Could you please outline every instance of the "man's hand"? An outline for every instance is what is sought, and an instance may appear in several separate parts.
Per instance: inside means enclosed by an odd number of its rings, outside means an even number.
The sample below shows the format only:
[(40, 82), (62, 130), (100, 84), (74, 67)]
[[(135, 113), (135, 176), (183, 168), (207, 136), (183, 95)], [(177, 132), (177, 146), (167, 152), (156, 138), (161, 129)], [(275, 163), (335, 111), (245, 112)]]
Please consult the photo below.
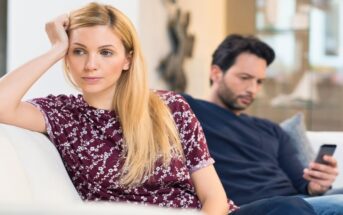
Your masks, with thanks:
[(323, 158), (326, 163), (324, 164), (317, 163), (313, 162), (310, 163), (309, 168), (305, 168), (304, 171), (303, 177), (307, 180), (309, 181), (308, 187), (308, 191), (310, 195), (318, 195), (322, 194), (328, 190), (332, 185), (336, 178), (338, 174), (337, 161), (334, 157), (326, 155)]

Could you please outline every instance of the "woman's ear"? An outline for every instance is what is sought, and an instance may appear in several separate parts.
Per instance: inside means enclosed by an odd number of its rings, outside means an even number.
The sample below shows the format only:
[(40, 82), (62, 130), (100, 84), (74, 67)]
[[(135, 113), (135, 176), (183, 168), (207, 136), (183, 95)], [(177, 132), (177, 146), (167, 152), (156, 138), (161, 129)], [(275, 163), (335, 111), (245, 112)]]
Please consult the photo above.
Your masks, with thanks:
[(127, 53), (125, 64), (124, 62), (123, 70), (125, 70), (123, 71), (129, 70), (129, 69), (131, 65), (133, 53), (131, 50), (128, 55)]
[(123, 69), (124, 71), (129, 70), (130, 66), (130, 63), (125, 63), (123, 67)]
[(212, 83), (216, 83), (221, 80), (223, 76), (223, 72), (220, 68), (220, 67), (216, 65), (212, 65), (211, 68), (210, 74), (210, 78), (212, 82)]
[(64, 63), (66, 71), (67, 72), (71, 71), (70, 70), (69, 62), (66, 54), (64, 57)]

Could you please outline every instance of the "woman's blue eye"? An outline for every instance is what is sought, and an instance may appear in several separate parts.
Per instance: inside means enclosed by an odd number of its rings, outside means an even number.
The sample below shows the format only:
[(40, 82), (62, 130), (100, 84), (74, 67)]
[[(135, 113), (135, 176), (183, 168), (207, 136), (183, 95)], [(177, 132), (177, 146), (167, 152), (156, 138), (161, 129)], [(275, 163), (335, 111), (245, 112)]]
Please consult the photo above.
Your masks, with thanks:
[(100, 53), (101, 55), (106, 56), (112, 56), (113, 55), (112, 51), (108, 50), (101, 50)]
[(84, 55), (85, 53), (85, 51), (81, 49), (74, 49), (73, 52), (73, 54), (78, 55)]

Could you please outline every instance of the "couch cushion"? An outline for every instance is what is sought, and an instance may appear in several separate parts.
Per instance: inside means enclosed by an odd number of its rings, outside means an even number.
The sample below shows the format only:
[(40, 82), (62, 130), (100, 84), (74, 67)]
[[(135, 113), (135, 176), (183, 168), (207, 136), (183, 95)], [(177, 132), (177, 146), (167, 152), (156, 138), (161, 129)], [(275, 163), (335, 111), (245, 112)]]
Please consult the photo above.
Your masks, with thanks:
[(297, 113), (297, 114), (288, 119), (287, 119), (281, 123), (280, 124), (280, 125), (285, 132), (289, 135), (292, 141), (291, 142), (297, 150), (298, 151), (297, 156), (302, 163), (303, 167), (308, 167), (309, 162), (311, 162), (314, 158), (314, 151), (306, 134), (306, 129), (304, 121), (304, 117), (302, 113)]
[[(18, 197), (24, 195), (22, 191), (18, 191), (16, 187), (24, 187), (25, 192), (29, 192), (32, 201), (47, 202), (53, 202), (57, 203), (61, 202), (80, 201), (81, 200), (66, 171), (59, 155), (55, 147), (48, 139), (45, 135), (16, 127), (0, 124), (0, 135), (7, 140), (1, 143), (2, 147), (6, 145), (7, 150), (11, 153), (16, 160), (11, 162), (11, 166), (16, 165), (13, 168), (16, 171), (11, 171), (12, 168), (8, 168), (4, 176), (0, 178), (0, 183), (7, 183), (9, 188), (15, 190), (14, 194), (19, 193)], [(14, 174), (17, 174), (18, 179), (13, 180)], [(1, 155), (0, 159), (0, 163), (2, 163), (4, 158)], [(16, 200), (20, 201), (24, 199), (21, 197)]]
[(64, 205), (52, 204), (15, 204), (5, 205), (0, 203), (0, 214), (22, 215), (24, 214), (37, 215), (100, 215), (112, 215), (116, 214), (123, 215), (134, 215), (138, 214), (143, 215), (202, 215), (204, 214), (195, 209), (184, 209), (166, 208), (154, 206), (147, 205), (143, 205), (128, 203), (102, 202), (84, 202), (84, 203), (62, 204)]

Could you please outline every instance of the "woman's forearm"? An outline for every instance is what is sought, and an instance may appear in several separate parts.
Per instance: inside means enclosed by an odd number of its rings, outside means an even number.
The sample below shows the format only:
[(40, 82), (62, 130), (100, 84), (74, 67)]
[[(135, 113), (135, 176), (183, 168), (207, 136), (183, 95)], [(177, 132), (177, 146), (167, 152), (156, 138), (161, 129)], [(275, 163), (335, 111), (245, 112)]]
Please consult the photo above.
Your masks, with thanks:
[(15, 109), (21, 101), (23, 97), (26, 93), (31, 87), (47, 70), (64, 56), (65, 52), (65, 47), (56, 45), (52, 47), (49, 51), (34, 59), (21, 66), (13, 71), (7, 74), (0, 79), (0, 117), (2, 113), (7, 113), (10, 111)]
[(202, 205), (202, 212), (208, 215), (224, 215), (228, 214), (229, 210), (229, 203), (228, 205), (226, 194), (218, 176), (214, 169), (213, 165), (209, 165), (192, 173), (191, 177), (196, 190), (197, 195)]
[(227, 215), (229, 212), (229, 207), (227, 202), (222, 200), (224, 199), (222, 198), (213, 198), (205, 201), (202, 207), (202, 209), (201, 211), (207, 215)]

